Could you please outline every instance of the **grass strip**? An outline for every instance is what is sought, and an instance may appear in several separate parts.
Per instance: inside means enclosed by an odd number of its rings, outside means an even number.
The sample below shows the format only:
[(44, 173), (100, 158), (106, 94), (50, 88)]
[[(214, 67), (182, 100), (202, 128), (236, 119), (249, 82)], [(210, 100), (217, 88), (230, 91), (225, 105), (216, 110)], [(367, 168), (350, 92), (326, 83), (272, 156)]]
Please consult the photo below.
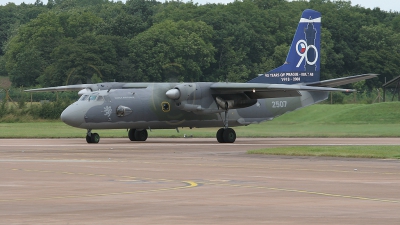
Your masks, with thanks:
[[(242, 127), (234, 127), (237, 137), (259, 137), (263, 138), (268, 137), (357, 137), (398, 137), (400, 133), (400, 124), (307, 124), (301, 123), (295, 124), (286, 124), (278, 123), (273, 121)], [(0, 123), (0, 138), (84, 138), (87, 130), (71, 127), (59, 121), (54, 121), (46, 122), (43, 121), (39, 122), (13, 123)], [(216, 132), (219, 128), (203, 128), (199, 129), (179, 128), (180, 132), (178, 134), (174, 129), (160, 130), (154, 129), (149, 133), (149, 137), (160, 137), (183, 138), (184, 135), (196, 138), (211, 137), (215, 138)], [(98, 130), (96, 129), (92, 131), (98, 133), (102, 138), (110, 137), (127, 137), (127, 133), (126, 129), (120, 129)]]
[(297, 156), (339, 157), (356, 158), (368, 158), (391, 159), (400, 159), (400, 148), (397, 146), (355, 146), (301, 146), (279, 147), (269, 148), (256, 150), (252, 150), (248, 151), (248, 154), (257, 154), (274, 155)]

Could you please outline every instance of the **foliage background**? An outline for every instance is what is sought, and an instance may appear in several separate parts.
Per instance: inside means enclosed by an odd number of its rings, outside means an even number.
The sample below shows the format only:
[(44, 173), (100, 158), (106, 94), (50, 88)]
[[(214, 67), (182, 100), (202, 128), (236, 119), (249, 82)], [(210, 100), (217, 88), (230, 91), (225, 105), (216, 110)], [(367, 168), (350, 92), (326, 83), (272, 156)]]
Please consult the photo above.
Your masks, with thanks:
[(190, 2), (171, 1), (159, 2), (152, 0), (128, 0), (124, 3), (105, 0), (59, 0), (49, 1), (46, 5), (37, 0), (35, 4), (26, 4), (16, 5), (12, 3), (0, 7), (0, 75), (9, 77), (14, 87), (40, 87), (104, 81), (134, 82), (145, 81), (157, 82), (168, 81), (220, 81), (243, 82), (283, 64), (300, 16), (304, 9), (310, 8), (322, 12), (321, 79), (327, 79), (365, 73), (377, 73), (382, 74), (379, 79), (367, 80), (365, 85), (354, 86), (361, 92), (374, 90), (397, 75), (400, 68), (400, 17), (398, 12), (386, 12), (378, 8), (370, 9), (351, 5), (349, 1), (312, 0), (308, 1), (262, 0), (244, 0), (226, 4), (210, 4), (200, 5)]

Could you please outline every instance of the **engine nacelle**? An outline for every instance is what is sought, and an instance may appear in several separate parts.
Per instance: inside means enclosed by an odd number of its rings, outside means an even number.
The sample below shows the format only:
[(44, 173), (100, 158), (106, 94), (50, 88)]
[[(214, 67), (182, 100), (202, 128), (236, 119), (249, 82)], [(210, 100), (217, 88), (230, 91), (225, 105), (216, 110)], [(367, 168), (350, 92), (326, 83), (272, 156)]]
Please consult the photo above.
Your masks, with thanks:
[(167, 91), (166, 94), (167, 97), (175, 101), (176, 106), (180, 109), (185, 111), (192, 112), (199, 112), (205, 110), (201, 105), (201, 91), (197, 86), (195, 83), (182, 83)]
[(225, 100), (221, 97), (217, 97), (215, 98), (218, 105), (220, 107), (225, 110), (229, 109), (233, 109), (244, 108), (249, 107), (257, 103), (257, 99), (248, 99), (240, 97), (235, 98), (230, 100)]
[[(167, 97), (176, 101), (177, 102), (191, 101), (190, 100), (194, 101), (197, 99), (201, 98), (201, 92), (197, 92), (196, 85), (195, 83), (184, 83), (176, 86), (172, 89), (168, 90), (166, 93)], [(196, 96), (196, 94), (199, 95), (200, 95), (200, 96)]]

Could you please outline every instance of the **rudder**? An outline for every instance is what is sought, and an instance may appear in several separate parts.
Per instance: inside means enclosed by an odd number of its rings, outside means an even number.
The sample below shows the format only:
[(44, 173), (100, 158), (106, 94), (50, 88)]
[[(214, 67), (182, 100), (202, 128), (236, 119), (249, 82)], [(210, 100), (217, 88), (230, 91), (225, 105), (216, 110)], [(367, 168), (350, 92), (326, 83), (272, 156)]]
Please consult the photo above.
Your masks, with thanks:
[(306, 83), (320, 81), (320, 57), (321, 23), (321, 15), (319, 12), (309, 9), (303, 10), (303, 12), (285, 62), (283, 65), (247, 82), (250, 83), (261, 83), (284, 84)]

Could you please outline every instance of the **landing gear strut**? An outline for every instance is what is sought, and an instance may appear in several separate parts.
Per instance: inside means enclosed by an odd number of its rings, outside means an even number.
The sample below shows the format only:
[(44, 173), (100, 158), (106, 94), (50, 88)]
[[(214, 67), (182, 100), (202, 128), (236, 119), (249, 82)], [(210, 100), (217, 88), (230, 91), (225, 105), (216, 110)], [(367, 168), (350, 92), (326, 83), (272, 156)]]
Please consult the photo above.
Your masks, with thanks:
[(100, 139), (100, 137), (98, 133), (91, 133), (91, 129), (88, 129), (87, 132), (86, 139), (87, 143), (99, 143)]
[(148, 137), (148, 133), (146, 129), (141, 130), (137, 129), (130, 129), (128, 133), (128, 136), (131, 141), (146, 141), (147, 137)]
[(231, 128), (228, 127), (228, 111), (226, 108), (225, 113), (224, 124), (224, 128), (221, 128), (217, 131), (216, 136), (218, 142), (221, 143), (234, 143), (236, 139), (236, 135), (235, 131)]

